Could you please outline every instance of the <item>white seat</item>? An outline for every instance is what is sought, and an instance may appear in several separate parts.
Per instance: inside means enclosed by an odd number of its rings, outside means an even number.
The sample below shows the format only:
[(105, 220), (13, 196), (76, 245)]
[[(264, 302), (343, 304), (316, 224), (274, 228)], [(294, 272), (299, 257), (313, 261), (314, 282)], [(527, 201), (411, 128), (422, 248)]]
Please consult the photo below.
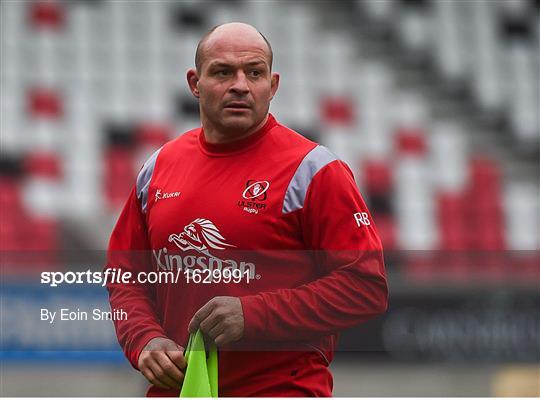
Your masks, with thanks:
[(504, 88), (502, 84), (505, 80), (503, 77), (504, 71), (503, 65), (503, 60), (501, 56), (500, 35), (500, 22), (494, 2), (476, 1), (469, 4), (470, 12), (473, 22), (471, 26), (472, 33), (467, 41), (471, 56), (471, 65), (472, 79), (471, 83), (475, 99), (484, 111), (493, 112), (499, 111), (504, 104)]
[(509, 87), (511, 124), (519, 139), (524, 143), (533, 143), (539, 141), (539, 136), (540, 128), (538, 120), (538, 114), (539, 96), (537, 88), (538, 79), (537, 75), (538, 65), (537, 55), (533, 48), (526, 43), (521, 41), (513, 40), (509, 45), (506, 51), (509, 58), (509, 62), (511, 77), (511, 82)]
[(429, 162), (433, 172), (433, 183), (436, 189), (445, 192), (459, 192), (464, 189), (467, 183), (469, 154), (468, 153), (468, 141), (461, 127), (452, 121), (440, 122), (432, 124), (429, 137)]
[(433, 35), (431, 21), (423, 10), (406, 8), (398, 13), (397, 28), (398, 36), (405, 48), (410, 51), (421, 52), (429, 48)]
[(37, 216), (51, 218), (59, 217), (65, 208), (65, 199), (64, 190), (62, 182), (54, 181), (36, 177), (34, 178), (27, 178), (24, 183), (22, 189), (23, 201), (32, 216)]
[(452, 82), (466, 78), (470, 54), (463, 48), (467, 42), (465, 35), (465, 27), (461, 20), (463, 7), (466, 7), (466, 2), (438, 0), (433, 3), (434, 11), (434, 24), (438, 28), (434, 31), (436, 35), (436, 40), (434, 43), (435, 59), (438, 70), (442, 73), (443, 77)]
[(540, 212), (538, 198), (540, 191), (540, 187), (531, 183), (519, 182), (510, 182), (507, 186), (505, 192), (504, 201), (506, 229), (506, 241), (510, 249), (515, 250), (540, 250)]
[(404, 248), (410, 250), (431, 250), (437, 246), (437, 232), (434, 214), (433, 193), (429, 168), (423, 160), (408, 156), (399, 158), (395, 166), (395, 208), (397, 212), (398, 232), (399, 241)]
[(2, 153), (13, 154), (21, 154), (27, 145), (27, 141), (25, 136), (21, 134), (23, 125), (20, 113), (12, 109), (3, 109), (1, 110), (0, 127), (1, 134), (0, 137), (0, 148), (2, 149)]
[(58, 150), (61, 146), (62, 141), (65, 139), (65, 135), (64, 126), (61, 121), (55, 121), (39, 119), (37, 120), (26, 120), (20, 128), (24, 130), (26, 139), (24, 147), (28, 150), (41, 150), (54, 152)]
[(394, 102), (394, 123), (398, 126), (414, 128), (426, 126), (429, 116), (429, 110), (425, 98), (418, 93), (409, 90), (409, 91), (402, 90), (398, 92), (397, 91)]
[(357, 6), (361, 9), (372, 19), (379, 22), (388, 21), (392, 18), (395, 12), (397, 2), (390, 0), (356, 0)]
[(359, 156), (358, 143), (354, 139), (355, 136), (350, 127), (325, 127), (320, 139), (322, 144), (327, 147), (342, 160), (347, 163), (356, 175), (358, 175), (358, 166)]
[(494, 6), (498, 8), (497, 10), (500, 14), (515, 18), (526, 17), (528, 12), (530, 11), (529, 4), (527, 0), (498, 0)]

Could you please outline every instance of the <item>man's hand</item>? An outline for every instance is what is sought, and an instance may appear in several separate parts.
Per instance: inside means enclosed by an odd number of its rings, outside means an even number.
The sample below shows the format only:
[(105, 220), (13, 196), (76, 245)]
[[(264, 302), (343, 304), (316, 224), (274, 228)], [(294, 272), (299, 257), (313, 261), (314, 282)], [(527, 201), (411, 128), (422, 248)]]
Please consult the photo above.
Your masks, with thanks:
[(195, 313), (189, 324), (188, 329), (190, 333), (195, 333), (199, 327), (206, 336), (211, 338), (218, 347), (238, 340), (243, 336), (244, 330), (244, 317), (240, 299), (236, 297), (217, 296), (208, 302)]
[(176, 389), (180, 388), (184, 378), (184, 374), (181, 370), (187, 367), (186, 361), (183, 355), (183, 348), (170, 339), (159, 337), (149, 341), (140, 354), (138, 361), (138, 365), (139, 369), (149, 382), (163, 389)]

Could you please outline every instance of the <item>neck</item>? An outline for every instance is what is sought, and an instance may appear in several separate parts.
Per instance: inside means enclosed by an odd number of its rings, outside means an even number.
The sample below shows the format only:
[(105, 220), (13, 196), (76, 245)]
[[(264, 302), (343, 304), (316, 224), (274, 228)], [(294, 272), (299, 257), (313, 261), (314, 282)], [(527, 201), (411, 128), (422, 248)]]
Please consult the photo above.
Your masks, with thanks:
[(213, 144), (221, 144), (228, 143), (245, 138), (258, 131), (262, 127), (264, 126), (268, 119), (268, 114), (266, 114), (262, 121), (256, 126), (245, 132), (240, 134), (236, 131), (232, 130), (228, 131), (223, 129), (219, 129), (214, 126), (207, 118), (202, 117), (201, 121), (204, 133), (205, 139), (208, 143)]

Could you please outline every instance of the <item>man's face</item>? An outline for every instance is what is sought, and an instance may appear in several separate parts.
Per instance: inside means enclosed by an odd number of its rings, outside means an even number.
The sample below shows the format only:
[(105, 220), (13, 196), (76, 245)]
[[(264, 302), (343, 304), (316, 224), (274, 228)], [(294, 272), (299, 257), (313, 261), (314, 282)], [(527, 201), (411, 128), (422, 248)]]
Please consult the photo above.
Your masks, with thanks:
[(268, 112), (270, 103), (277, 89), (278, 79), (277, 74), (272, 74), (270, 70), (268, 49), (265, 44), (258, 41), (224, 39), (220, 40), (210, 41), (205, 45), (201, 66), (196, 84), (201, 110), (201, 117), (218, 131), (236, 136), (254, 129), (262, 122)]

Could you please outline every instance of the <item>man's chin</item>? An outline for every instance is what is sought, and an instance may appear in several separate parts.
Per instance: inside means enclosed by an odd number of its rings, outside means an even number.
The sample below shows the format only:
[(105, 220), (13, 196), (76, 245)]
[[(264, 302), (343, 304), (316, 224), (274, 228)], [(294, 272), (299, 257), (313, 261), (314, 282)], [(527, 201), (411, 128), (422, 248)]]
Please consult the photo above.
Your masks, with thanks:
[(224, 115), (222, 122), (222, 126), (229, 130), (239, 130), (246, 131), (250, 129), (253, 125), (253, 121), (251, 117), (248, 113), (236, 114), (238, 113), (226, 113), (229, 115)]

